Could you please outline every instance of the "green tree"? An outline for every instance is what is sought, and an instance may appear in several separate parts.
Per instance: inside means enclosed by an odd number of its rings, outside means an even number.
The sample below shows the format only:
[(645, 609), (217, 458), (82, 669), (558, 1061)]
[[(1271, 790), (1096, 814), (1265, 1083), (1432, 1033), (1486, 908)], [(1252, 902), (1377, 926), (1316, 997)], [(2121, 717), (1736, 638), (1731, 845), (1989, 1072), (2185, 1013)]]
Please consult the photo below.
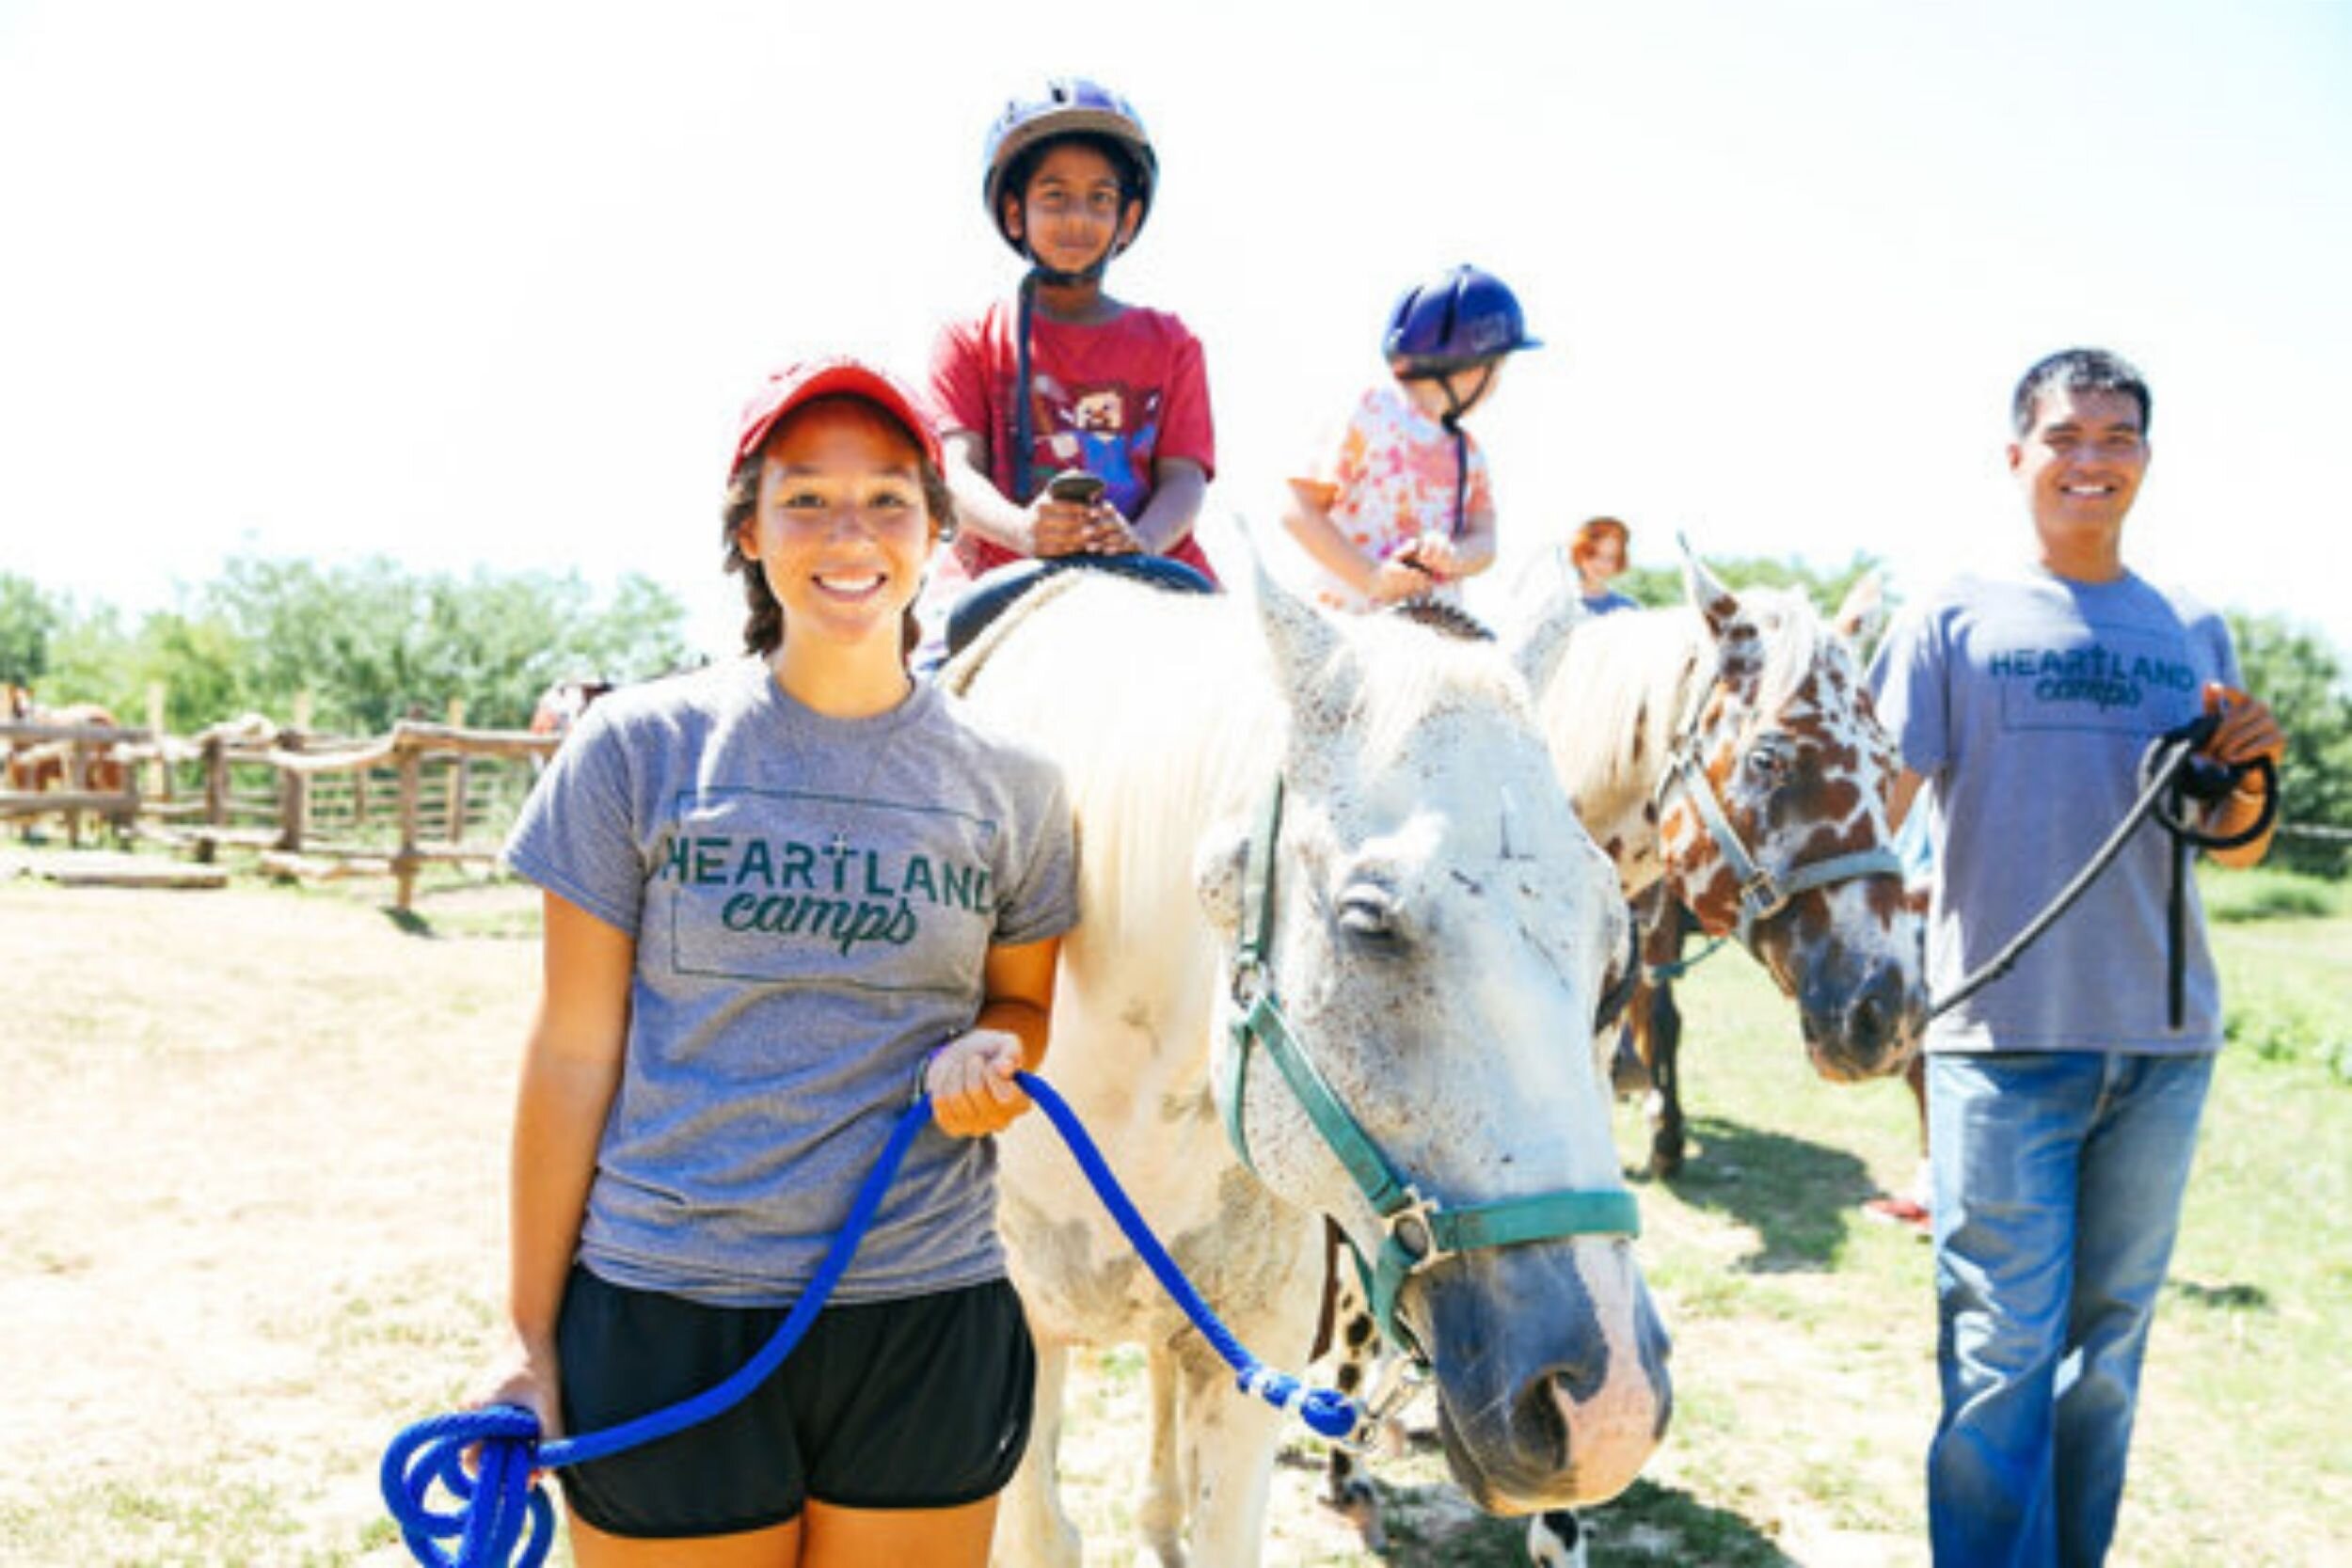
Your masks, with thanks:
[[(2273, 707), (2289, 742), (2281, 775), (2283, 821), (2291, 828), (2352, 832), (2352, 690), (2338, 655), (2318, 633), (2276, 615), (2228, 614), (2248, 689)], [(2342, 877), (2352, 864), (2352, 842), (2288, 831), (2275, 840), (2267, 863), (2330, 878)]]
[[(1794, 558), (1736, 557), (1708, 557), (1704, 564), (1724, 586), (1736, 590), (1755, 586), (1802, 588), (1825, 615), (1835, 610), (1856, 581), (1882, 563), (1859, 552), (1843, 567), (1824, 570)], [(1683, 569), (1678, 563), (1672, 566), (1639, 567), (1629, 570), (1614, 585), (1645, 606), (1679, 605), (1685, 602)]]
[(660, 673), (684, 662), (683, 609), (669, 593), (643, 577), (624, 578), (605, 606), (577, 574), (530, 573), (415, 576), (381, 557), (330, 569), (305, 560), (235, 559), (201, 594), (204, 618), (217, 621), (245, 652), (241, 684), (245, 703), (284, 720), (299, 692), (311, 693), (313, 727), (348, 733), (378, 733), (402, 718), (441, 719), (453, 698), (463, 698), (469, 724), (516, 728), (527, 722), (539, 692), (557, 679), (584, 674), (619, 682)]
[(143, 721), (142, 686), (132, 676), (134, 639), (123, 627), (121, 616), (112, 606), (101, 604), (83, 611), (68, 605), (49, 646), (48, 667), (40, 684), (41, 700), (52, 707), (80, 702), (99, 703), (129, 723)]
[(12, 574), (0, 574), (0, 683), (28, 687), (38, 684), (49, 669), (50, 643), (63, 618), (62, 612), (31, 580)]

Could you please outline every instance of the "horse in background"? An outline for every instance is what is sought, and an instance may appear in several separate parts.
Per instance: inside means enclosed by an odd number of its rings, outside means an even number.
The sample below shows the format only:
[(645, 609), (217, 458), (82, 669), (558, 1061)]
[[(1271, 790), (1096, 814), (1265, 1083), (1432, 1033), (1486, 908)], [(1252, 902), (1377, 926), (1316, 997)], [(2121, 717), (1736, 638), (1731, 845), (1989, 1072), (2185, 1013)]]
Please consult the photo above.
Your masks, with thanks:
[[(114, 742), (61, 739), (12, 739), (5, 766), (7, 788), (19, 793), (39, 794), (71, 789), (118, 796), (129, 788), (130, 773)], [(112, 730), (122, 728), (115, 713), (98, 703), (77, 703), (53, 708), (39, 705), (28, 687), (9, 684), (0, 695), (8, 721), (23, 724), (93, 730)], [(80, 812), (66, 812), (70, 841), (79, 842)], [(24, 832), (30, 835), (32, 817), (24, 817)]]
[(552, 683), (537, 699), (528, 728), (532, 735), (564, 736), (593, 703), (616, 689), (616, 683), (600, 677), (573, 676)]
[[(8, 783), (10, 789), (37, 793), (66, 786), (72, 777), (71, 756), (78, 744), (87, 753), (81, 788), (99, 793), (120, 793), (126, 786), (127, 771), (112, 742), (78, 742), (63, 740), (15, 740), (8, 761)], [(52, 708), (40, 705), (26, 686), (9, 685), (0, 691), (7, 718), (12, 722), (65, 728), (118, 729), (122, 726), (114, 712), (99, 703), (78, 703)]]
[[(1628, 930), (1613, 872), (1570, 810), (1532, 718), (1527, 681), (1555, 654), (1567, 622), (1534, 628), (1514, 652), (1368, 619), (1336, 622), (1262, 579), (1253, 595), (1182, 596), (1074, 572), (1041, 585), (941, 672), (983, 720), (1037, 744), (1064, 769), (1083, 842), (1079, 923), (1062, 944), (1048, 1073), (1108, 1149), (1138, 1207), (1239, 1338), (1276, 1367), (1303, 1363), (1319, 1316), (1327, 1215), (1366, 1259), (1404, 1245), (1413, 1220), (1369, 1199), (1276, 1066), (1233, 1029), (1278, 996), (1305, 1054), (1419, 1202), (1447, 1209), (1498, 1202), (1629, 1201), (1612, 1142), (1605, 1091), (1580, 1048)], [(1662, 1435), (1671, 1408), (1665, 1338), (1624, 1234), (1565, 1234), (1549, 1226), (1524, 1243), (1424, 1255), (1394, 1290), (1394, 1321), (1428, 1359), (1451, 1469), (1480, 1507), (1511, 1514), (1604, 1499), (1629, 1484)], [(1147, 1346), (1152, 1433), (1138, 1526), (1161, 1563), (1241, 1568), (1260, 1560), (1277, 1423), (1159, 1291), (1036, 1117), (1000, 1136), (1005, 1244), (1039, 1346), (1038, 1426), (998, 1519), (999, 1560), (1071, 1568), (1082, 1547), (1054, 1492), (1068, 1352), (1081, 1342)], [(1241, 949), (1243, 930), (1265, 932), (1263, 962)]]
[[(1686, 923), (1710, 938), (1738, 940), (1798, 1006), (1801, 1037), (1817, 1073), (1833, 1082), (1854, 1082), (1901, 1072), (1924, 1033), (1926, 1004), (1921, 912), (1908, 895), (1887, 813), (1899, 767), (1893, 741), (1873, 714), (1851, 639), (1870, 615), (1877, 585), (1866, 578), (1831, 626), (1800, 590), (1753, 588), (1733, 594), (1693, 556), (1686, 558), (1687, 606), (1603, 616), (1581, 627), (1537, 704), (1565, 785), (1618, 868), (1628, 898), (1650, 914), (1644, 948), (1650, 965), (1678, 951)], [(1649, 1019), (1645, 1061), (1653, 1085), (1651, 1171), (1664, 1177), (1680, 1168), (1686, 1148), (1675, 1047), (1678, 1031)], [(1651, 1014), (1637, 996), (1636, 1022)]]

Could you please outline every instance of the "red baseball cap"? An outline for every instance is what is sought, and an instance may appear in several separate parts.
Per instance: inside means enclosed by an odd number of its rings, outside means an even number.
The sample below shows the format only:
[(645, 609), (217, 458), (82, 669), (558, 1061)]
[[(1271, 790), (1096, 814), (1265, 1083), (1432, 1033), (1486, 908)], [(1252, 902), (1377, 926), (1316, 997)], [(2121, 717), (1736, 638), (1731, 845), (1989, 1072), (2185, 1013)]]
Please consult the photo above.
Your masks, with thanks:
[(730, 473), (759, 450), (779, 422), (789, 413), (817, 398), (851, 395), (874, 404), (906, 429), (933, 468), (945, 467), (937, 430), (921, 399), (889, 373), (848, 356), (831, 356), (793, 363), (771, 372), (764, 384), (745, 405), (739, 421), (739, 436)]

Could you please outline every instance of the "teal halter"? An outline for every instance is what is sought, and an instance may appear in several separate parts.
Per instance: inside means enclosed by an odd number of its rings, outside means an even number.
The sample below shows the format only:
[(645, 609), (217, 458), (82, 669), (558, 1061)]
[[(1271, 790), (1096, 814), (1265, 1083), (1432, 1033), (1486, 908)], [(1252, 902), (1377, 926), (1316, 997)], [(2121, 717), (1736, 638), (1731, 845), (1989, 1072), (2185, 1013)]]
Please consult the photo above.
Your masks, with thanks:
[(1655, 789), (1654, 800), (1661, 821), (1675, 791), (1686, 794), (1739, 886), (1740, 907), (1736, 934), (1742, 945), (1753, 949), (1755, 926), (1777, 914), (1801, 893), (1850, 879), (1874, 876), (1904, 877), (1904, 867), (1896, 851), (1884, 845), (1773, 869), (1765, 865), (1753, 853), (1726, 814), (1697, 751), (1707, 699), (1721, 681), (1721, 675), (1697, 687), (1677, 727), (1667, 766)]
[(1222, 1068), (1221, 1102), (1228, 1137), (1243, 1163), (1254, 1172), (1243, 1123), (1244, 1096), (1253, 1049), (1264, 1049), (1320, 1135), (1385, 1225), (1386, 1238), (1370, 1264), (1351, 1239), (1348, 1243), (1382, 1333), (1389, 1341), (1425, 1365), (1429, 1356), (1397, 1317), (1398, 1295), (1409, 1277), (1455, 1253), (1587, 1235), (1635, 1237), (1640, 1233), (1639, 1210), (1630, 1192), (1563, 1190), (1471, 1205), (1448, 1206), (1401, 1175), (1350, 1114), (1293, 1032), (1272, 979), (1271, 948), (1275, 903), (1275, 848), (1280, 823), (1283, 785), (1279, 773), (1269, 793), (1261, 829), (1250, 844), (1233, 990), (1240, 1015), (1232, 1025), (1233, 1045)]

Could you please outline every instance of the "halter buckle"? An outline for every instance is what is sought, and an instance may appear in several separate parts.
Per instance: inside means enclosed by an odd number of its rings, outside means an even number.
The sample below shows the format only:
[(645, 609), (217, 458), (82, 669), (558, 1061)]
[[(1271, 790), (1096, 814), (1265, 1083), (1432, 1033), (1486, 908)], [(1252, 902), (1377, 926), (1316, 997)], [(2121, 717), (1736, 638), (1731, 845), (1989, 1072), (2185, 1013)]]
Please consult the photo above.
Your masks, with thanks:
[(1440, 1238), (1438, 1219), (1444, 1210), (1435, 1198), (1424, 1196), (1418, 1188), (1407, 1184), (1404, 1189), (1404, 1201), (1381, 1217), (1388, 1236), (1406, 1260), (1406, 1273), (1407, 1276), (1453, 1254)]
[(1269, 966), (1263, 959), (1244, 955), (1232, 966), (1231, 991), (1233, 1004), (1246, 1015), (1270, 991)]
[(1359, 1418), (1354, 1428), (1339, 1442), (1351, 1452), (1366, 1454), (1378, 1450), (1396, 1458), (1397, 1433), (1393, 1419), (1432, 1383), (1434, 1374), (1427, 1364), (1412, 1354), (1391, 1354), (1384, 1358), (1370, 1394), (1359, 1404)]
[(1752, 923), (1769, 918), (1788, 903), (1788, 895), (1783, 893), (1769, 870), (1758, 867), (1754, 876), (1740, 885), (1740, 899), (1747, 920)]

